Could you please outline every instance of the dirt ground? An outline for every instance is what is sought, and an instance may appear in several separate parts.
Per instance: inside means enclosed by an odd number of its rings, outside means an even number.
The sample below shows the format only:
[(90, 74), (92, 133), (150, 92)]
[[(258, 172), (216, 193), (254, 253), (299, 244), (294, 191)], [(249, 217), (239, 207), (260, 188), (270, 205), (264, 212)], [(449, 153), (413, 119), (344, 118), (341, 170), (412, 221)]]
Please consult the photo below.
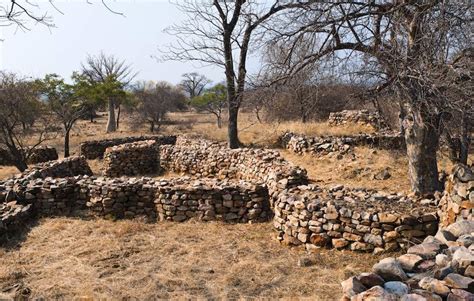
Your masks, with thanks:
[[(215, 222), (205, 223), (199, 222), (146, 224), (140, 221), (83, 220), (70, 218), (48, 218), (40, 221), (25, 237), (11, 241), (7, 247), (0, 249), (0, 299), (19, 291), (33, 298), (59, 299), (68, 300), (79, 297), (83, 300), (112, 299), (137, 299), (141, 300), (160, 299), (277, 299), (337, 300), (340, 296), (340, 282), (350, 276), (368, 270), (381, 257), (348, 251), (322, 250), (315, 254), (307, 254), (302, 247), (292, 248), (281, 245), (276, 239), (271, 223), (230, 225)], [(314, 264), (306, 267), (297, 266), (298, 258), (309, 257)]]

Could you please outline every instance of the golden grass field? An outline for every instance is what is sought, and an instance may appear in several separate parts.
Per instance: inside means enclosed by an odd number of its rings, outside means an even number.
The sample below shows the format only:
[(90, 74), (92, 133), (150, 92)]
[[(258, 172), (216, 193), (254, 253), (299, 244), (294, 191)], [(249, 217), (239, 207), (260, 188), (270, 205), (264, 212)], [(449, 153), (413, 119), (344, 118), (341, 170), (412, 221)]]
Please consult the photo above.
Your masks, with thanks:
[[(154, 299), (233, 299), (339, 300), (341, 294), (339, 282), (352, 275), (369, 269), (381, 257), (347, 251), (321, 250), (314, 254), (307, 254), (302, 247), (292, 248), (278, 244), (271, 223), (235, 225), (197, 222), (148, 224), (141, 221), (130, 220), (116, 221), (67, 218), (50, 218), (41, 220), (28, 231), (13, 238), (0, 248), (0, 299), (22, 293), (30, 297), (50, 299), (110, 300), (125, 299), (149, 300)], [(340, 183), (355, 187), (366, 187), (391, 191), (408, 192), (407, 161), (402, 153), (364, 148), (356, 148), (356, 161), (346, 157), (340, 160), (331, 157), (315, 158), (308, 155), (300, 156), (285, 150), (280, 151), (286, 159), (307, 169), (311, 181), (321, 185)], [(367, 132), (371, 129), (357, 126), (332, 128), (323, 123), (283, 123), (261, 124), (255, 121), (251, 114), (240, 114), (240, 137), (243, 143), (273, 148), (278, 135), (287, 130), (309, 135), (335, 134), (340, 135)], [(198, 113), (172, 113), (168, 124), (159, 131), (163, 134), (190, 134), (217, 140), (225, 140), (226, 128), (218, 129), (212, 116)], [(123, 136), (148, 134), (146, 128), (131, 128), (126, 116), (118, 133), (104, 134), (106, 116), (102, 116), (94, 123), (82, 121), (74, 128), (71, 139), (71, 152), (78, 154), (78, 146), (81, 141)], [(393, 177), (384, 181), (371, 180), (370, 174), (387, 167)], [(315, 264), (308, 267), (297, 267), (297, 260), (304, 256), (311, 258)], [(4, 178), (18, 172), (12, 167), (0, 167), (0, 176)], [(62, 152), (62, 139), (58, 138), (47, 142)], [(96, 173), (100, 172), (101, 160), (91, 160), (90, 164)], [(439, 168), (450, 169), (447, 159), (441, 158)]]
[[(213, 222), (206, 223), (196, 222), (146, 224), (139, 221), (117, 221), (97, 220), (87, 221), (69, 218), (44, 219), (29, 232), (25, 241), (11, 249), (0, 249), (0, 294), (8, 295), (8, 288), (14, 286), (31, 290), (31, 297), (68, 300), (79, 298), (83, 300), (130, 300), (175, 299), (185, 300), (226, 299), (258, 299), (273, 300), (278, 299), (337, 300), (341, 295), (339, 283), (348, 277), (366, 270), (380, 258), (369, 254), (355, 253), (348, 251), (322, 250), (315, 254), (306, 254), (303, 248), (291, 248), (278, 244), (270, 223), (258, 224), (238, 224), (232, 225)], [(300, 257), (308, 257), (315, 263), (311, 267), (298, 267), (297, 262)]]

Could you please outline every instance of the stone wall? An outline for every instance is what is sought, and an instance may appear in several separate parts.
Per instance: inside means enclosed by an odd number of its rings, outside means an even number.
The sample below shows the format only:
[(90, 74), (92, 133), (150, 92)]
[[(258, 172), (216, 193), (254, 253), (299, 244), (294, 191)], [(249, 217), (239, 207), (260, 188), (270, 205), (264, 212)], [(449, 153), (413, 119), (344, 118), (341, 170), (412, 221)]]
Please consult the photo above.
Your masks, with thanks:
[(107, 148), (127, 143), (138, 142), (136, 141), (155, 140), (158, 145), (172, 145), (176, 143), (177, 136), (141, 136), (139, 137), (130, 137), (110, 139), (102, 140), (98, 140), (88, 141), (81, 143), (80, 148), (80, 154), (87, 159), (102, 159)]
[(455, 222), (461, 220), (467, 220), (474, 221), (473, 213), (474, 209), (474, 172), (471, 166), (457, 165), (454, 169), (452, 174), (448, 178), (446, 185), (445, 191), (441, 199), (438, 214), (440, 217), (440, 221), (441, 227), (446, 227)]
[[(49, 161), (58, 159), (58, 155), (57, 151), (54, 147), (48, 146), (39, 146), (34, 148), (30, 157), (27, 163), (30, 164), (35, 164)], [(9, 151), (3, 148), (0, 148), (0, 165), (13, 165), (13, 161), (11, 158)]]
[(334, 247), (340, 249), (346, 248), (356, 251), (373, 251), (377, 252), (397, 250), (401, 247), (406, 247), (410, 241), (419, 241), (426, 236), (436, 233), (438, 225), (435, 202), (430, 200), (419, 202), (397, 194), (384, 194), (376, 191), (363, 189), (350, 189), (339, 185), (329, 189), (323, 189), (313, 185), (294, 187), (285, 191), (279, 195), (274, 207), (274, 226), (279, 233), (279, 239), (288, 244), (305, 244), (308, 249), (319, 247)]
[(159, 160), (160, 162), (158, 146), (156, 140), (146, 140), (123, 144), (107, 148), (104, 155), (104, 175), (112, 177), (118, 177), (124, 175), (132, 176), (137, 175), (143, 175), (156, 173), (159, 169)]
[(38, 164), (26, 170), (22, 173), (21, 177), (29, 179), (32, 178), (42, 178), (51, 177), (56, 178), (69, 177), (79, 175), (91, 175), (93, 174), (86, 160), (83, 156), (72, 156), (61, 160), (51, 161), (46, 162)]
[(27, 221), (31, 218), (33, 210), (31, 204), (25, 205), (19, 204), (15, 201), (9, 201), (11, 202), (0, 203), (0, 238), (7, 233), (12, 233), (22, 228)]
[(249, 148), (231, 149), (224, 147), (219, 143), (210, 142), (205, 140), (190, 140), (185, 138), (179, 137), (175, 146), (165, 145), (160, 148), (161, 166), (166, 170), (181, 173), (185, 173), (195, 177), (215, 177), (219, 179), (240, 179), (252, 182), (258, 184), (267, 184), (271, 198), (276, 197), (280, 191), (286, 188), (307, 183), (307, 174), (305, 170), (288, 162), (282, 157), (278, 151), (263, 149), (253, 149)]
[(381, 129), (387, 127), (377, 112), (366, 110), (344, 110), (337, 112), (331, 112), (328, 119), (328, 123), (333, 126), (344, 125), (357, 124), (368, 125), (376, 129)]
[(438, 232), (436, 236), (428, 236), (423, 243), (409, 248), (406, 254), (396, 257), (390, 257), (383, 259), (373, 266), (372, 271), (349, 278), (341, 283), (344, 296), (342, 300), (431, 300), (436, 301), (447, 300), (451, 301), (474, 300), (474, 257), (473, 252), (474, 248), (474, 221), (463, 220), (452, 224), (442, 231)]
[(48, 146), (39, 146), (34, 149), (28, 161), (29, 164), (35, 164), (50, 161), (56, 160), (58, 159), (58, 155), (57, 151), (54, 147)]
[(268, 191), (264, 186), (256, 185), (241, 181), (237, 183), (225, 181), (210, 181), (204, 182), (200, 181), (194, 182), (190, 188), (188, 184), (180, 185), (168, 185), (167, 181), (162, 181), (158, 189), (155, 201), (160, 220), (166, 220), (181, 221), (186, 220), (192, 217), (196, 217), (200, 220), (219, 220), (229, 222), (259, 222), (268, 220), (271, 216), (271, 212), (268, 200)]
[(288, 132), (279, 137), (279, 143), (281, 146), (294, 152), (300, 154), (308, 153), (317, 156), (326, 155), (331, 153), (335, 153), (343, 155), (352, 153), (355, 146), (367, 146), (373, 148), (396, 150), (405, 149), (405, 145), (404, 138), (398, 134), (390, 133), (367, 134), (363, 134), (352, 136), (336, 136), (308, 137), (289, 132)]
[(80, 176), (64, 178), (37, 178), (11, 186), (4, 184), (0, 185), (0, 198), (8, 201), (0, 205), (0, 213), (2, 224), (0, 224), (0, 236), (14, 225), (23, 224), (32, 216), (68, 216), (72, 215), (105, 217), (114, 218), (132, 218), (142, 216), (152, 220), (167, 220), (180, 222), (192, 218), (205, 221), (218, 220), (229, 222), (260, 222), (268, 220), (271, 216), (270, 206), (268, 200), (268, 191), (265, 187), (240, 181), (235, 181), (208, 179), (194, 181), (189, 178), (169, 179), (156, 180), (151, 178), (116, 178)]

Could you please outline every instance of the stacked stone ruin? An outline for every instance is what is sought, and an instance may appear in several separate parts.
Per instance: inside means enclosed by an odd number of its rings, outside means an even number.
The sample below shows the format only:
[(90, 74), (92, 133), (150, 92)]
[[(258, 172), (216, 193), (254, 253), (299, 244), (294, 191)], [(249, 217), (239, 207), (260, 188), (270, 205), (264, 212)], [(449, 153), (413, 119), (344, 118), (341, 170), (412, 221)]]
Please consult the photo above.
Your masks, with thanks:
[(345, 300), (470, 300), (474, 300), (474, 222), (472, 208), (474, 208), (474, 177), (472, 168), (464, 166), (458, 166), (450, 177), (448, 184), (439, 204), (440, 226), (435, 235), (427, 236), (422, 243), (409, 247), (406, 254), (396, 257), (385, 258), (373, 266), (372, 271), (349, 278), (341, 283)]
[(138, 137), (131, 137), (119, 138), (100, 140), (96, 140), (88, 141), (81, 143), (80, 148), (80, 154), (87, 159), (102, 159), (107, 148), (123, 144), (141, 141), (151, 140), (155, 140), (158, 145), (172, 145), (176, 143), (177, 136), (142, 136)]
[(435, 203), (427, 199), (424, 206), (420, 206), (417, 200), (395, 194), (383, 194), (376, 191), (364, 189), (351, 189), (338, 185), (330, 189), (325, 189), (312, 185), (296, 187), (283, 192), (279, 195), (274, 207), (274, 226), (279, 232), (279, 239), (286, 243), (293, 244), (306, 244), (306, 249), (312, 249), (316, 247), (332, 247), (340, 249), (347, 248), (354, 251), (373, 251), (377, 253), (396, 250), (404, 248), (414, 241), (419, 242), (422, 238), (436, 233), (438, 226)]
[[(82, 214), (116, 218), (127, 218), (142, 216), (157, 220), (183, 221), (193, 217), (202, 220), (222, 220), (232, 222), (262, 221), (272, 218), (280, 240), (284, 243), (299, 245), (304, 243), (308, 249), (323, 247), (345, 248), (350, 250), (379, 252), (407, 248), (411, 244), (420, 242), (428, 235), (433, 235), (438, 228), (437, 200), (426, 199), (422, 201), (398, 194), (386, 194), (372, 190), (347, 188), (340, 185), (327, 189), (308, 184), (305, 170), (288, 162), (275, 150), (246, 148), (230, 149), (221, 144), (200, 139), (187, 139), (179, 136), (175, 145), (161, 145), (158, 157), (148, 152), (156, 142), (145, 141), (111, 148), (106, 155), (124, 152), (125, 156), (113, 164), (112, 177), (94, 177), (84, 157), (74, 157), (37, 165), (16, 178), (0, 183), (0, 198), (10, 205), (2, 207), (2, 219), (11, 220), (15, 213), (23, 210), (21, 206), (32, 206), (24, 210), (40, 216)], [(160, 180), (149, 178), (116, 178), (127, 172), (119, 162), (148, 160), (154, 156), (166, 171), (185, 174), (186, 177), (168, 180)], [(456, 211), (464, 218), (466, 206), (464, 200), (472, 198), (471, 184), (467, 184), (467, 192), (455, 185), (454, 191), (465, 199), (452, 198), (456, 204), (460, 203), (464, 209)], [(149, 173), (148, 166), (142, 166), (133, 173), (144, 174)]]
[[(57, 151), (54, 147), (48, 146), (37, 146), (32, 150), (30, 155), (27, 161), (28, 164), (35, 164), (54, 160), (58, 160), (58, 155)], [(8, 150), (0, 147), (0, 165), (13, 165), (13, 161)]]
[(45, 177), (60, 178), (69, 177), (77, 175), (91, 175), (93, 174), (86, 160), (83, 156), (70, 156), (72, 157), (65, 158), (61, 160), (51, 161), (46, 162), (37, 164), (29, 168), (23, 172), (20, 176), (20, 178), (30, 179), (35, 178), (47, 178)]
[(373, 134), (362, 134), (351, 136), (331, 136), (309, 137), (303, 135), (299, 135), (291, 132), (286, 132), (280, 136), (279, 141), (280, 146), (298, 154), (308, 154), (316, 156), (322, 156), (330, 154), (337, 154), (338, 156), (342, 156), (353, 153), (354, 147), (365, 146), (372, 148), (395, 150), (401, 150), (405, 148), (405, 142), (403, 136), (395, 133), (384, 132)]
[(104, 175), (111, 177), (118, 177), (123, 175), (130, 176), (156, 173), (160, 169), (158, 143), (154, 140), (146, 140), (123, 144), (107, 148), (104, 154), (104, 164), (103, 162)]
[(366, 110), (344, 110), (337, 112), (331, 112), (328, 119), (328, 124), (335, 126), (355, 124), (358, 124), (370, 126), (376, 129), (381, 129), (386, 128), (386, 124), (383, 121), (378, 112)]

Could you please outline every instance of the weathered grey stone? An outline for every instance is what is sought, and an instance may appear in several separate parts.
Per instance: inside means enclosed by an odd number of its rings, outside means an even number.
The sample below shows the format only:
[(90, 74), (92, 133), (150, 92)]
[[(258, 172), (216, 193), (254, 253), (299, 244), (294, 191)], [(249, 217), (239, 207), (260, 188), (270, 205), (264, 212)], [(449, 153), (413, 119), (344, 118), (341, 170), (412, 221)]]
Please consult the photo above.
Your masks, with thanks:
[(467, 290), (472, 293), (474, 290), (474, 279), (460, 275), (456, 273), (452, 273), (447, 275), (444, 279), (444, 281), (448, 287), (452, 288), (461, 289)]
[(346, 280), (342, 282), (341, 283), (342, 289), (345, 296), (351, 297), (356, 295), (368, 289), (355, 277), (351, 277)]
[(384, 284), (384, 289), (389, 293), (396, 295), (400, 297), (406, 294), (408, 294), (409, 290), (408, 286), (404, 283), (399, 281), (389, 281)]
[(390, 301), (394, 301), (399, 300), (397, 296), (389, 293), (379, 286), (375, 286), (351, 298), (351, 301), (360, 301), (379, 300)]
[(426, 277), (422, 279), (421, 279), (418, 284), (420, 288), (424, 289), (433, 293), (435, 293), (441, 296), (446, 296), (450, 293), (450, 289), (445, 285), (445, 282), (430, 277)]
[(461, 237), (459, 236), (470, 234), (474, 232), (474, 221), (461, 220), (448, 226), (445, 230), (449, 232), (454, 236), (457, 237)]
[(373, 273), (363, 273), (359, 275), (358, 274), (357, 278), (365, 287), (370, 288), (374, 286), (383, 286), (385, 282), (384, 279), (377, 274)]
[(418, 264), (420, 264), (423, 260), (424, 259), (420, 256), (415, 254), (406, 254), (399, 256), (397, 259), (403, 269), (404, 270), (408, 272), (414, 271)]
[(452, 289), (450, 294), (448, 296), (447, 300), (450, 301), (470, 301), (474, 300), (474, 294), (471, 293), (464, 290), (458, 289)]
[(436, 243), (424, 243), (410, 247), (407, 251), (408, 254), (415, 254), (420, 256), (426, 259), (430, 259), (435, 258), (435, 257), (440, 249), (440, 245)]
[(399, 262), (394, 258), (391, 257), (383, 259), (373, 266), (373, 271), (381, 276), (384, 280), (389, 281), (404, 281), (408, 279)]

